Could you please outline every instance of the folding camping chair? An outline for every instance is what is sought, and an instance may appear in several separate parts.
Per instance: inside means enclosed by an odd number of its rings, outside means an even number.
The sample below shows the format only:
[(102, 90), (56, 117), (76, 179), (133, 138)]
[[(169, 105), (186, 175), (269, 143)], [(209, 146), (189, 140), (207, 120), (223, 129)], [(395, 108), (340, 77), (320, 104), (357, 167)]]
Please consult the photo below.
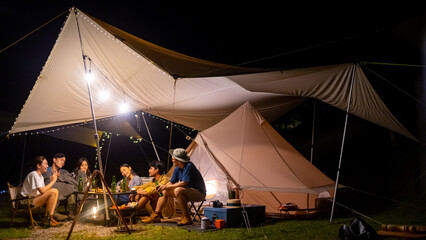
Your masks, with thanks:
[(22, 215), (26, 215), (28, 218), (28, 222), (31, 221), (32, 228), (34, 228), (39, 225), (36, 222), (33, 217), (33, 212), (37, 212), (40, 213), (44, 212), (45, 214), (45, 208), (43, 207), (36, 207), (32, 205), (31, 204), (30, 197), (23, 197), (19, 194), (21, 190), (22, 186), (23, 185), (15, 186), (17, 187), (12, 186), (9, 182), (7, 182), (11, 205), (12, 214), (11, 219), (11, 226), (13, 226), (13, 223), (16, 216), (22, 214)]
[(192, 221), (195, 221), (197, 216), (198, 216), (199, 220), (201, 221), (200, 211), (202, 206), (205, 201), (205, 200), (206, 199), (202, 200), (198, 206), (198, 207), (194, 204), (198, 202), (192, 202), (191, 200), (190, 205), (188, 209), (189, 212), (192, 217)]

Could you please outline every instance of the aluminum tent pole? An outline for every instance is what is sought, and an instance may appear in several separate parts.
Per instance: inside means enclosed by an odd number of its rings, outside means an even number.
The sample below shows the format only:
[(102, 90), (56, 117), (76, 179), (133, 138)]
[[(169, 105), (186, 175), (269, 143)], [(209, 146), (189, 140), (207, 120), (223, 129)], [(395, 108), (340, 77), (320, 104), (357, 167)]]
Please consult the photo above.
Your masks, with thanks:
[[(174, 77), (173, 94), (173, 101), (172, 116), (170, 120), (170, 127), (169, 144), (169, 150), (171, 149), (172, 141), (173, 123), (174, 116), (175, 110), (176, 95), (177, 77)], [(167, 169), (169, 169), (169, 163), (171, 158), (171, 154), (166, 154), (168, 155), (167, 162)]]
[[(310, 162), (313, 163), (313, 156), (314, 144), (314, 140), (315, 134), (314, 136), (315, 131), (315, 127), (316, 113), (316, 102), (314, 99), (313, 110), (312, 128), (311, 140), (310, 155)], [(311, 208), (309, 206), (309, 204), (310, 195), (308, 192), (307, 195), (307, 209)]]
[(310, 159), (311, 164), (313, 161), (313, 156), (314, 140), (315, 127), (316, 113), (316, 101), (314, 101), (313, 111), (313, 115), (312, 130), (311, 138)]
[(25, 157), (26, 147), (26, 143), (27, 137), (25, 134), (24, 138), (23, 147), (23, 151), (21, 164), (20, 179), (20, 183), (24, 182), (23, 181), (22, 179), (23, 175), (23, 169)]
[(341, 147), (339, 161), (337, 172), (333, 199), (332, 204), (330, 219), (330, 223), (331, 222), (333, 221), (333, 217), (336, 199), (338, 186), (339, 179), (341, 166), (343, 152), (345, 140), (347, 126), (348, 118), (350, 110), (351, 99), (353, 87), (355, 76), (355, 71), (356, 67), (354, 64), (352, 71), (352, 76), (349, 94), (345, 120), (344, 130), (343, 134)]
[[(97, 155), (99, 167), (101, 174), (104, 175), (103, 171), (101, 155), (99, 140), (99, 137), (97, 129), (96, 120), (93, 104), (92, 92), (91, 91), (90, 82), (86, 80), (87, 84), (87, 85), (90, 103), (92, 118), (94, 130), (94, 136), (96, 144), (97, 151)], [(86, 73), (86, 77), (88, 73), (87, 71), (86, 60), (87, 58), (91, 63), (91, 59), (84, 54), (83, 46), (82, 41), (79, 25), (77, 14), (77, 10), (75, 7), (73, 8), (75, 15), (78, 32), (83, 60), (85, 75)], [(105, 187), (104, 183), (102, 181), (102, 185), (104, 200), (104, 204), (106, 220), (109, 220), (109, 216), (107, 200), (106, 194)], [(91, 69), (89, 69), (89, 74), (91, 71)]]
[[(94, 136), (96, 142), (97, 154), (98, 161), (99, 167), (100, 172), (101, 170), (102, 175), (104, 175), (102, 163), (101, 154), (100, 148), (99, 137), (97, 129), (96, 119), (93, 105), (93, 101), (91, 89), (89, 80), (88, 82), (87, 80), (87, 86), (89, 95), (91, 111), (92, 115), (93, 125), (95, 133)], [(109, 216), (108, 209), (105, 187), (104, 183), (102, 181), (102, 185), (104, 200), (104, 205), (105, 209), (106, 219), (109, 220)]]

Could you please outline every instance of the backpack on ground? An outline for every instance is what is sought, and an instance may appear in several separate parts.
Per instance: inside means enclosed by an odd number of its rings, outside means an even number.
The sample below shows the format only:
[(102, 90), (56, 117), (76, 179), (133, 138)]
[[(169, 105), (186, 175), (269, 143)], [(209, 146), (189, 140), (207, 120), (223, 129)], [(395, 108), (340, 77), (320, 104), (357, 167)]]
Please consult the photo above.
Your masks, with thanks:
[(342, 240), (380, 240), (382, 239), (373, 228), (366, 223), (363, 219), (359, 218), (356, 218), (350, 222), (348, 226), (346, 225), (342, 225), (339, 229), (339, 239)]

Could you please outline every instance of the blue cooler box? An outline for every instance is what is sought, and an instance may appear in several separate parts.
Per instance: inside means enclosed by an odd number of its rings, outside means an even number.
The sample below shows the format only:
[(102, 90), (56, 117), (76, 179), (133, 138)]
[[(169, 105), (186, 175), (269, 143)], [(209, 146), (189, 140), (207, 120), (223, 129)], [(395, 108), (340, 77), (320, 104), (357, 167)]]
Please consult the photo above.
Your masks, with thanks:
[[(225, 207), (220, 207), (215, 208), (211, 207), (204, 207), (204, 216), (212, 220), (214, 216), (218, 219), (222, 219), (225, 220), (225, 227), (245, 227), (245, 225), (242, 213), (243, 209), (242, 207)], [(261, 205), (244, 205), (244, 209), (246, 210), (251, 225), (258, 224), (264, 222), (265, 218), (265, 206)], [(214, 225), (214, 223), (211, 224)]]

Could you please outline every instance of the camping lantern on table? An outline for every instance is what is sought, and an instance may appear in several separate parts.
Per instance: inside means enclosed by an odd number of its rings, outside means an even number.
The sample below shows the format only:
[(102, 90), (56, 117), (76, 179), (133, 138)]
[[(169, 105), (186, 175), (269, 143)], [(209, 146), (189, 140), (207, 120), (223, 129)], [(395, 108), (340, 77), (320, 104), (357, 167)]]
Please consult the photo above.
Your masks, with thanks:
[(97, 207), (93, 207), (93, 219), (96, 219)]

